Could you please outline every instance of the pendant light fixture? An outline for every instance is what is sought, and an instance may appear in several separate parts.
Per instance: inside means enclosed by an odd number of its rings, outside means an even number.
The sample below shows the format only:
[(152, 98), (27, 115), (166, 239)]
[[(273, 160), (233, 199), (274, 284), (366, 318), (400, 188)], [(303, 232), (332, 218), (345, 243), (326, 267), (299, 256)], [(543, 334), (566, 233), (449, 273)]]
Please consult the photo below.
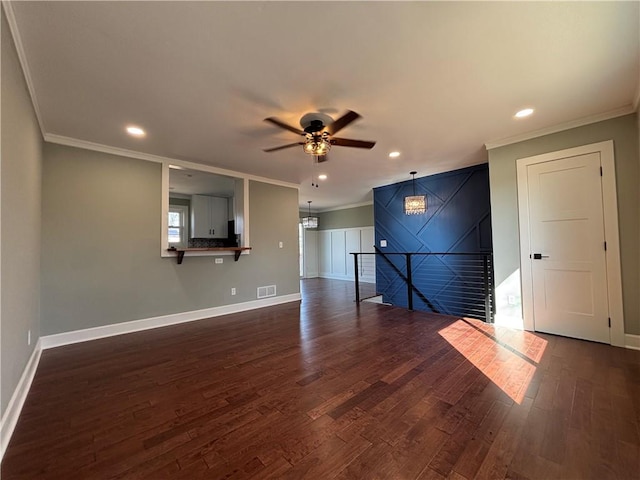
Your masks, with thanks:
[(417, 215), (426, 213), (427, 206), (426, 195), (416, 195), (415, 181), (415, 177), (416, 171), (413, 171), (409, 174), (412, 175), (413, 191), (413, 195), (404, 197), (404, 213), (407, 215)]
[(302, 217), (302, 222), (303, 228), (308, 229), (316, 229), (318, 226), (318, 217), (312, 216), (311, 213), (310, 206), (312, 202), (313, 201), (308, 201), (308, 206), (309, 212), (307, 217)]

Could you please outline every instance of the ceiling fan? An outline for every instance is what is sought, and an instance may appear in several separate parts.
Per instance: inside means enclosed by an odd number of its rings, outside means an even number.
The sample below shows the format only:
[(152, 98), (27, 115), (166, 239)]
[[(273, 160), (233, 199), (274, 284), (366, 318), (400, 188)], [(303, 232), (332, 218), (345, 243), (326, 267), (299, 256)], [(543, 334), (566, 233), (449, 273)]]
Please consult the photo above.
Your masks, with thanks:
[(266, 118), (265, 121), (269, 122), (279, 127), (290, 131), (304, 137), (304, 141), (297, 142), (263, 150), (266, 152), (272, 152), (301, 145), (305, 153), (316, 156), (318, 162), (323, 162), (327, 160), (327, 154), (333, 145), (338, 146), (371, 149), (375, 144), (375, 142), (334, 137), (335, 134), (362, 116), (357, 113), (352, 111), (348, 111), (336, 120), (326, 125), (320, 114), (315, 118), (308, 120), (306, 126), (304, 120), (314, 116), (311, 114), (306, 114), (300, 122), (305, 128), (302, 130), (287, 124), (273, 117)]

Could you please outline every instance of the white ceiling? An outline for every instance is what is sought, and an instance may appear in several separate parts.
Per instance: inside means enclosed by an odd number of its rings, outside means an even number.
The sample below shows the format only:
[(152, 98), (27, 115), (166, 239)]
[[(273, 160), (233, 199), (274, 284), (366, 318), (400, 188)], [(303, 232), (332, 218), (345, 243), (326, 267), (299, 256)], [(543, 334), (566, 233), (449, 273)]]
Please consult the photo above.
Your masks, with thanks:
[[(549, 128), (613, 111), (630, 113), (637, 105), (640, 71), (639, 2), (532, 2), (24, 2), (12, 2), (7, 9), (21, 52), (44, 133), (204, 164), (300, 184), (300, 205), (327, 208), (370, 201), (372, 187), (409, 179), (411, 169), (421, 176), (487, 161), (484, 143)], [(339, 137), (378, 141), (373, 150), (333, 147), (329, 161), (313, 168), (313, 159), (296, 148), (266, 154), (261, 149), (299, 141), (296, 135), (262, 121), (272, 115), (297, 127), (304, 113), (319, 111), (336, 118), (348, 109), (364, 116), (340, 132)], [(129, 138), (123, 131), (131, 123), (148, 131), (144, 139)], [(514, 112), (529, 105), (537, 111), (528, 119), (513, 119)], [(330, 176), (318, 189), (311, 186), (313, 170)], [(392, 149), (403, 152), (397, 160), (387, 158)]]
[(197, 170), (171, 168), (169, 171), (169, 185), (170, 195), (175, 193), (187, 195), (210, 195), (224, 197), (233, 197), (235, 194), (235, 185), (236, 179), (230, 177)]

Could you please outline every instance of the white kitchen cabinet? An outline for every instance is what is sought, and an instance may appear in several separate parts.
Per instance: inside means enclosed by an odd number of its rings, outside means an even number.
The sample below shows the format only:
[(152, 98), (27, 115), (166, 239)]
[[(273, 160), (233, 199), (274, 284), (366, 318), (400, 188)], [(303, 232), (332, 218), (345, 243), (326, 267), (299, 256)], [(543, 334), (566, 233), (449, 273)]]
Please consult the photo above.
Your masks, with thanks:
[(193, 195), (191, 198), (191, 238), (227, 238), (228, 234), (228, 198), (199, 195)]

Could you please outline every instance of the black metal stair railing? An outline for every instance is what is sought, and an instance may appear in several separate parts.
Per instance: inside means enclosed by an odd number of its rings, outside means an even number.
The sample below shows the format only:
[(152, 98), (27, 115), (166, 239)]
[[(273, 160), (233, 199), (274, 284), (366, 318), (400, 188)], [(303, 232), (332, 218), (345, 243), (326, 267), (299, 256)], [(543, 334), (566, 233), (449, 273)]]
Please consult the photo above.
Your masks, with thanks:
[[(452, 315), (470, 317), (492, 322), (495, 314), (495, 293), (493, 274), (493, 257), (491, 253), (441, 252), (383, 252), (376, 247), (376, 252), (352, 252), (356, 272), (362, 258), (367, 255), (374, 255), (384, 261), (376, 263), (376, 289), (378, 294), (382, 296), (384, 302), (399, 306), (403, 306), (410, 310), (420, 310)], [(356, 303), (361, 301), (359, 279), (355, 276)]]

